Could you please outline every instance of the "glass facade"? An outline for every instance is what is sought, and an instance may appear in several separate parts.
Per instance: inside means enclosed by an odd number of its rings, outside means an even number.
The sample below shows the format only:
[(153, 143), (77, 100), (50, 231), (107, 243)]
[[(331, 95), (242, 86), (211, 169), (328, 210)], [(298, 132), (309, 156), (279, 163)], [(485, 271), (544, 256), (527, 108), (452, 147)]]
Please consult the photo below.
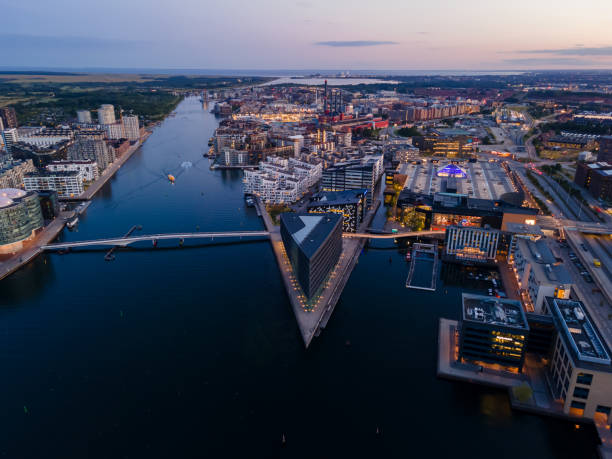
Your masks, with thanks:
[(21, 241), (30, 237), (33, 231), (42, 227), (44, 223), (42, 213), (37, 193), (31, 192), (27, 193), (20, 190), (7, 189), (9, 190), (0, 190), (0, 196), (4, 197), (0, 204), (0, 246)]

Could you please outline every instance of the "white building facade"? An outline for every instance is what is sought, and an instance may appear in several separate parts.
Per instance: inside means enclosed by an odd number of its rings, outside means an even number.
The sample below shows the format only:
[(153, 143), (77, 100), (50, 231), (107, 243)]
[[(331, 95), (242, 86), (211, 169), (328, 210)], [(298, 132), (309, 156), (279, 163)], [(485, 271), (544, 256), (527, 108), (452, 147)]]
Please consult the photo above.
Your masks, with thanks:
[(97, 163), (91, 160), (84, 160), (80, 161), (53, 161), (45, 168), (50, 172), (70, 172), (75, 171), (80, 172), (84, 181), (93, 181), (99, 177), (99, 171)]
[(26, 191), (39, 191), (52, 190), (57, 192), (59, 197), (75, 197), (79, 195), (83, 192), (83, 179), (81, 171), (73, 171), (69, 172), (37, 172), (24, 175), (24, 186)]

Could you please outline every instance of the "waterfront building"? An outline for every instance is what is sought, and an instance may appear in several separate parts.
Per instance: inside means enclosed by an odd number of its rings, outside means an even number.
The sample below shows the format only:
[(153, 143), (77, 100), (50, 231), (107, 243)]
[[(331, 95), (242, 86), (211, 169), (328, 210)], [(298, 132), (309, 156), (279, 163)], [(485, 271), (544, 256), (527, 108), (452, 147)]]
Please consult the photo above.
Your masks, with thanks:
[(107, 145), (106, 138), (106, 133), (102, 130), (90, 130), (86, 131), (76, 132), (74, 145), (68, 150), (68, 160), (72, 161), (83, 160), (90, 160), (95, 161), (98, 166), (99, 172), (105, 170), (115, 159), (114, 150)]
[(80, 124), (93, 124), (91, 113), (89, 110), (77, 110), (77, 122)]
[(115, 115), (114, 106), (111, 104), (103, 104), (97, 109), (98, 119), (98, 123), (102, 125), (106, 125), (115, 123)]
[(32, 172), (36, 170), (31, 159), (23, 161), (19, 160), (11, 160), (4, 162), (0, 162), (0, 188), (23, 188), (23, 177), (25, 173)]
[(16, 112), (13, 107), (0, 107), (0, 118), (5, 129), (17, 128), (18, 124)]
[(521, 371), (523, 366), (529, 327), (524, 311), (520, 302), (514, 300), (494, 298), (487, 296), (462, 293), (462, 315), (459, 325), (459, 358), (465, 361), (478, 364), (497, 364), (509, 369)]
[(609, 426), (612, 422), (612, 366), (611, 353), (596, 326), (592, 321), (582, 302), (571, 300), (546, 297), (544, 312), (551, 315), (557, 331), (551, 355), (547, 381), (554, 398), (561, 401), (565, 414), (593, 419), (597, 423)]
[(27, 191), (36, 191), (51, 190), (56, 191), (60, 198), (73, 198), (79, 196), (83, 191), (83, 177), (81, 171), (70, 171), (68, 172), (35, 172), (29, 173), (24, 176), (24, 186)]
[(366, 209), (367, 195), (368, 191), (365, 188), (360, 190), (350, 190), (338, 192), (322, 192), (314, 194), (310, 199), (307, 209), (309, 213), (335, 213), (341, 215), (343, 219), (342, 228), (344, 232), (349, 232), (356, 233), (364, 218)]
[(264, 161), (260, 162), (258, 170), (245, 170), (243, 182), (245, 194), (253, 194), (259, 196), (267, 204), (288, 204), (298, 200), (312, 187), (317, 184), (321, 177), (322, 169), (322, 164), (311, 164), (291, 158), (287, 159), (275, 157), (269, 157)]
[(77, 160), (71, 161), (67, 160), (65, 161), (54, 161), (47, 165), (46, 169), (51, 172), (59, 172), (80, 171), (84, 181), (91, 182), (99, 177), (99, 173), (97, 163), (92, 160)]
[(342, 216), (335, 214), (324, 214), (318, 215), (308, 214), (282, 213), (280, 217), (280, 231), (285, 251), (290, 262), (295, 276), (305, 295), (309, 299), (317, 297), (321, 292), (325, 282), (336, 265), (342, 251)]
[(10, 253), (20, 250), (23, 246), (23, 242), (28, 240), (35, 236), (36, 231), (44, 225), (43, 217), (37, 193), (24, 191), (19, 189), (9, 188), (0, 189), (0, 253)]
[(121, 139), (126, 138), (124, 130), (124, 126), (121, 121), (108, 124), (104, 125), (107, 134), (107, 138), (111, 140), (117, 140)]
[(383, 164), (383, 155), (369, 155), (362, 158), (354, 159), (338, 163), (324, 170), (322, 176), (321, 185), (322, 191), (340, 191), (366, 189), (368, 190), (367, 198), (369, 206), (375, 194), (375, 189), (384, 171)]
[(547, 244), (545, 238), (534, 240), (527, 238), (517, 238), (513, 255), (512, 266), (516, 275), (523, 299), (536, 313), (542, 313), (544, 298), (548, 296), (563, 299), (569, 299), (573, 282), (570, 274), (560, 261), (555, 258)]
[(140, 132), (139, 121), (138, 116), (132, 115), (130, 116), (123, 116), (122, 121), (124, 136), (126, 138), (130, 141), (136, 141), (140, 139)]
[(494, 262), (498, 251), (498, 244), (500, 240), (500, 231), (495, 229), (457, 226), (451, 226), (446, 228), (445, 239), (445, 254), (448, 258), (460, 261), (481, 262)]
[(19, 141), (19, 137), (18, 132), (16, 128), (12, 128), (8, 129), (4, 129), (2, 132), (2, 139), (7, 153), (12, 153), (12, 147)]

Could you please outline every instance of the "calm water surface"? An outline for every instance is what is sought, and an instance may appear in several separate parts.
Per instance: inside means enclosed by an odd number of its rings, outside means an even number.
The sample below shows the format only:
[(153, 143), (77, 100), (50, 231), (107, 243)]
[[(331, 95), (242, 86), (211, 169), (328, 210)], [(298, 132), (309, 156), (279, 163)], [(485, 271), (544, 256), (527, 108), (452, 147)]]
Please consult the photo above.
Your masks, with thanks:
[[(154, 250), (148, 243), (134, 250), (118, 252), (115, 262), (104, 262), (104, 252), (96, 251), (44, 256), (1, 283), (0, 308), (0, 457), (18, 458), (231, 457), (431, 457), (441, 456), (486, 457), (593, 457), (596, 441), (592, 429), (575, 430), (571, 424), (512, 412), (504, 392), (441, 380), (435, 377), (438, 317), (457, 318), (461, 289), (438, 281), (438, 293), (420, 292), (404, 288), (408, 269), (402, 255), (385, 242), (363, 252), (326, 331), (305, 352), (270, 247), (266, 241), (232, 245), (214, 242), (180, 250), (168, 242)], [(188, 99), (164, 122), (94, 200), (79, 224), (78, 232), (65, 232), (62, 239), (75, 240), (124, 234), (133, 224), (143, 224), (143, 233), (205, 230), (262, 229), (255, 212), (243, 205), (240, 172), (210, 171), (202, 153), (218, 122), (194, 99)], [(178, 177), (174, 186), (165, 179), (169, 172)], [(288, 443), (281, 447), (283, 433)]]

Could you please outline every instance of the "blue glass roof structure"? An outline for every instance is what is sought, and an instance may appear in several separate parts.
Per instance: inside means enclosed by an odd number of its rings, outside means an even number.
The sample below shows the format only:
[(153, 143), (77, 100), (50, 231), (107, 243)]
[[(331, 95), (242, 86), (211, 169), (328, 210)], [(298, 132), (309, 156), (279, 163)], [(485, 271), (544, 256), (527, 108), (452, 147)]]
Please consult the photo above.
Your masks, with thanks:
[(467, 178), (467, 174), (465, 170), (454, 164), (448, 164), (437, 172), (437, 177), (441, 177)]

